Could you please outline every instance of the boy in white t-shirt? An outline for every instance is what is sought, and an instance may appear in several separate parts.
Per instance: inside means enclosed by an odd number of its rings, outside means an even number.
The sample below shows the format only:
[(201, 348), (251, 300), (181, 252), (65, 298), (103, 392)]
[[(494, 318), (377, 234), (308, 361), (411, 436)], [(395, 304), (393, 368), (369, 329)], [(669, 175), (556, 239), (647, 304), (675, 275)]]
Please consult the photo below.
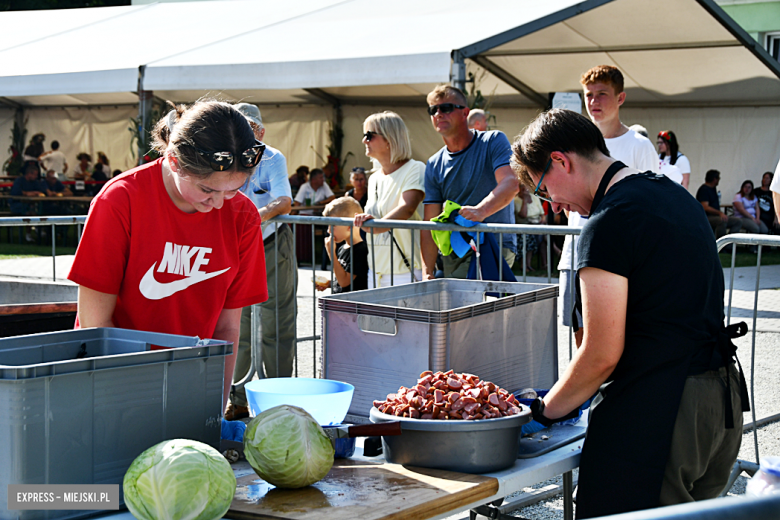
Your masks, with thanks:
[[(658, 171), (658, 159), (653, 144), (649, 139), (630, 129), (620, 121), (619, 108), (625, 102), (624, 81), (622, 73), (616, 67), (601, 65), (591, 68), (582, 75), (580, 81), (583, 87), (585, 103), (588, 114), (603, 136), (611, 157), (641, 171)], [(559, 311), (564, 325), (571, 325), (574, 292), (572, 280), (576, 274), (577, 258), (576, 254), (577, 240), (571, 235), (566, 236), (559, 265), (561, 292), (564, 296), (559, 299), (560, 305)], [(568, 216), (570, 227), (582, 227), (587, 217), (571, 211)], [(577, 345), (581, 344), (583, 333), (581, 316), (578, 315), (578, 329), (575, 333)]]
[(60, 143), (55, 140), (51, 142), (52, 150), (43, 154), (40, 158), (45, 173), (52, 171), (59, 180), (64, 180), (68, 167), (65, 156), (59, 149)]

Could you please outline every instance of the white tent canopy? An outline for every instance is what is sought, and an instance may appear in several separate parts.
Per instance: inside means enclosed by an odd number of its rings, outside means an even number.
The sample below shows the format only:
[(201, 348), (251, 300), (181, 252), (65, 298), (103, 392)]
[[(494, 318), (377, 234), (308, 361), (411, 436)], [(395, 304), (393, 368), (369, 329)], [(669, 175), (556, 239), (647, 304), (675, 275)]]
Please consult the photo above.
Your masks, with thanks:
[(629, 104), (648, 106), (699, 105), (780, 104), (780, 67), (710, 0), (545, 0), (488, 0), (475, 4), (470, 0), (434, 1), (398, 0), (389, 5), (371, 0), (233, 0), (165, 3), (136, 6), (0, 14), (6, 31), (0, 36), (0, 95), (12, 104), (53, 106), (137, 103), (140, 67), (144, 67), (142, 88), (162, 98), (188, 101), (210, 92), (263, 104), (342, 102), (346, 104), (385, 103), (420, 103), (432, 85), (449, 81), (453, 56), (465, 58), (467, 68), (481, 78), (479, 86), (484, 93), (494, 92), (496, 106), (545, 106), (549, 92), (578, 90), (577, 75), (595, 64), (615, 64), (625, 73)]

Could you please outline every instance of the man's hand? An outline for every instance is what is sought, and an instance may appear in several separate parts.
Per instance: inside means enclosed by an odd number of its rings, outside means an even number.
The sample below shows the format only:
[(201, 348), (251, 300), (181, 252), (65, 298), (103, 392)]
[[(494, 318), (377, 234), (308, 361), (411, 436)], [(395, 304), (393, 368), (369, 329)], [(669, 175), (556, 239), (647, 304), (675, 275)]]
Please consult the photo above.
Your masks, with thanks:
[(265, 206), (258, 209), (258, 213), (260, 216), (262, 221), (265, 222), (278, 215), (290, 214), (291, 208), (291, 198), (286, 196), (282, 196), (275, 199)]
[(728, 220), (728, 215), (726, 213), (722, 212), (720, 214), (722, 222), (727, 222)]
[(482, 222), (487, 216), (484, 211), (478, 207), (470, 206), (462, 206), (459, 211), (459, 215), (471, 221), (476, 222)]

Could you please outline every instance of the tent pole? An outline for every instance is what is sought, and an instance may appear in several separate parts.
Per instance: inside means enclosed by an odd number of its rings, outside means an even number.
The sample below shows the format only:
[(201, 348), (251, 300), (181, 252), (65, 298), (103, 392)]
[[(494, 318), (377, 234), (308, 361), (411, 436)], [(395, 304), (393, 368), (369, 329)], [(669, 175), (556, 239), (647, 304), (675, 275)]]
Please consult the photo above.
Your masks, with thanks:
[(465, 92), (466, 86), (466, 75), (465, 56), (459, 51), (456, 50), (452, 52), (452, 59), (453, 61), (451, 69), (450, 80), (451, 85)]
[(153, 91), (144, 90), (143, 84), (145, 73), (145, 65), (141, 65), (139, 69), (137, 92), (139, 103), (139, 109), (138, 120), (140, 128), (140, 137), (138, 141), (138, 165), (142, 164), (143, 158), (148, 149), (148, 137), (146, 129), (151, 119), (151, 114), (153, 95)]

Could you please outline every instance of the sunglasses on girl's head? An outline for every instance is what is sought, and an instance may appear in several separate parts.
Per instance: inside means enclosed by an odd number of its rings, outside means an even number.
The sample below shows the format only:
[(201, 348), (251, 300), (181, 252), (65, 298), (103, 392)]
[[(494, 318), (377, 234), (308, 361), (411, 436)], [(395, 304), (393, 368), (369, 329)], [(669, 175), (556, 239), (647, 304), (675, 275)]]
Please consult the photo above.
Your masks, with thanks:
[(378, 136), (377, 135), (381, 136), (382, 134), (372, 131), (368, 131), (362, 136), (365, 138), (366, 142), (370, 142), (374, 136)]
[(428, 106), (427, 111), (430, 116), (435, 116), (438, 110), (439, 111), (444, 114), (448, 114), (452, 112), (456, 109), (462, 109), (466, 108), (465, 106), (453, 104), (454, 103), (442, 103), (444, 104), (432, 105)]
[[(201, 150), (193, 146), (198, 154), (207, 159), (211, 168), (215, 171), (223, 171), (227, 170), (233, 165), (235, 158), (234, 153), (229, 151), (211, 152)], [(261, 141), (255, 139), (255, 145), (239, 154), (239, 161), (242, 166), (246, 168), (252, 168), (257, 166), (261, 159), (266, 147)]]

